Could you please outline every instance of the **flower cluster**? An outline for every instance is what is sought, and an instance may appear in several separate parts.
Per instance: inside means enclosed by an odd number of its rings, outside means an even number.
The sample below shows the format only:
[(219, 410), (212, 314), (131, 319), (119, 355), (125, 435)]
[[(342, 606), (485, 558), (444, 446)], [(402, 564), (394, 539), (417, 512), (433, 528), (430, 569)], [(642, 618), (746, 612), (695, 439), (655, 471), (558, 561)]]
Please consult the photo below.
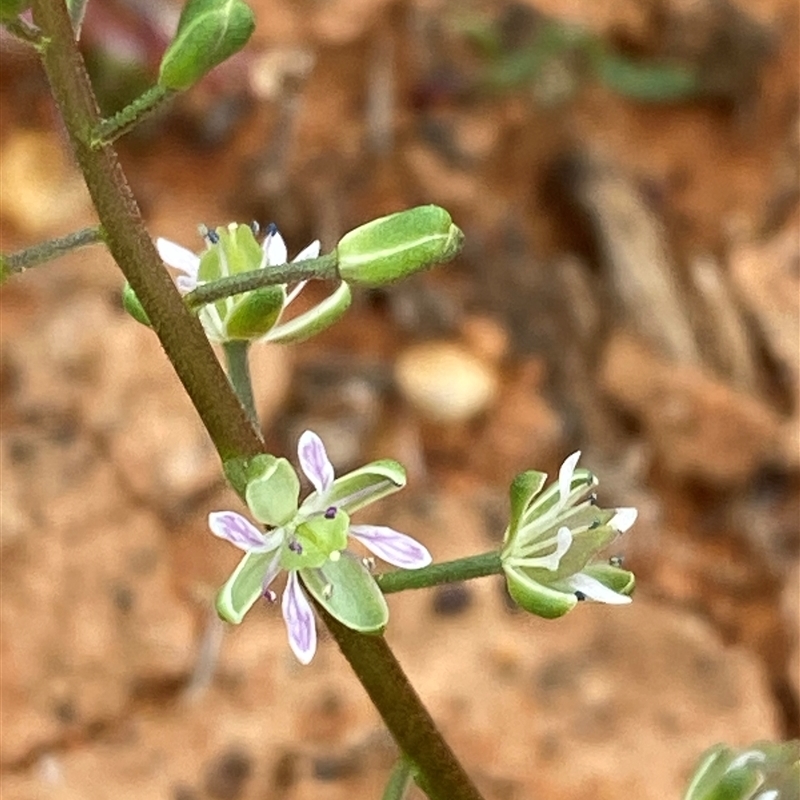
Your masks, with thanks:
[(315, 489), (299, 504), (299, 478), (287, 460), (267, 456), (253, 479), (247, 485), (246, 498), (252, 515), (268, 528), (263, 531), (234, 510), (214, 512), (208, 517), (211, 531), (247, 553), (219, 594), (217, 607), (222, 618), (238, 623), (260, 595), (275, 601), (272, 584), (282, 570), (288, 574), (281, 605), (291, 648), (300, 662), (307, 665), (314, 656), (317, 641), (314, 615), (306, 590), (336, 618), (358, 631), (377, 632), (384, 628), (389, 614), (382, 594), (364, 563), (345, 550), (349, 537), (357, 541), (382, 560), (405, 569), (421, 568), (432, 561), (427, 549), (411, 537), (385, 526), (349, 524), (351, 513), (403, 487), (406, 475), (400, 465), (390, 460), (373, 462), (337, 479), (320, 437), (308, 430), (298, 440), (298, 457), (302, 471)]
[(581, 452), (575, 452), (561, 466), (557, 482), (542, 491), (547, 479), (546, 473), (531, 471), (519, 474), (511, 485), (511, 519), (505, 534), (501, 558), (510, 594), (520, 607), (540, 616), (553, 619), (566, 613), (581, 599), (616, 604), (629, 603), (634, 581), (633, 574), (612, 563), (590, 563), (597, 553), (634, 524), (638, 512), (633, 508), (603, 509), (598, 507), (593, 492), (598, 480), (590, 471), (576, 468)]

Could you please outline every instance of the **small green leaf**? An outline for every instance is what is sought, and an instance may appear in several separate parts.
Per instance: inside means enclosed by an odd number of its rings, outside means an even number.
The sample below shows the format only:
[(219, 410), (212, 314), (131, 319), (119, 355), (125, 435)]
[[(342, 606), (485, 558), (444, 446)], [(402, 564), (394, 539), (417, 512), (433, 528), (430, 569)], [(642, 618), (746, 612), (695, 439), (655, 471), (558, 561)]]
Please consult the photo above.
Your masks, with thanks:
[(147, 327), (152, 327), (149, 318), (147, 314), (130, 284), (126, 281), (122, 290), (122, 303), (126, 312), (136, 320)]
[(160, 65), (159, 84), (168, 89), (177, 90), (187, 89), (212, 69), (241, 49), (247, 43), (255, 27), (253, 11), (241, 0), (188, 0), (182, 11), (175, 37), (165, 52)]
[(459, 252), (463, 243), (463, 233), (453, 223), (448, 211), (434, 205), (418, 207), (376, 219), (345, 234), (337, 245), (338, 269), (342, 279), (351, 283), (369, 286), (378, 286), (398, 280), (418, 271), (451, 259)]
[(352, 295), (349, 285), (342, 282), (333, 293), (311, 309), (284, 323), (280, 323), (270, 330), (264, 338), (264, 341), (283, 344), (303, 342), (331, 326), (343, 315), (350, 306)]
[(386, 626), (389, 616), (388, 605), (374, 578), (361, 561), (351, 554), (346, 552), (336, 561), (329, 561), (319, 570), (302, 570), (300, 574), (304, 584), (313, 597), (336, 619), (351, 629), (364, 633), (373, 634), (382, 632)]
[(239, 624), (247, 612), (255, 603), (263, 593), (263, 581), (270, 563), (279, 555), (273, 551), (267, 553), (248, 553), (243, 557), (235, 570), (219, 591), (216, 602), (216, 608), (219, 615), (222, 619), (233, 624)]
[(508, 591), (515, 603), (528, 612), (547, 619), (557, 618), (564, 615), (574, 608), (578, 601), (574, 593), (561, 591), (541, 584), (531, 579), (521, 568), (504, 565), (504, 571), (506, 578)]

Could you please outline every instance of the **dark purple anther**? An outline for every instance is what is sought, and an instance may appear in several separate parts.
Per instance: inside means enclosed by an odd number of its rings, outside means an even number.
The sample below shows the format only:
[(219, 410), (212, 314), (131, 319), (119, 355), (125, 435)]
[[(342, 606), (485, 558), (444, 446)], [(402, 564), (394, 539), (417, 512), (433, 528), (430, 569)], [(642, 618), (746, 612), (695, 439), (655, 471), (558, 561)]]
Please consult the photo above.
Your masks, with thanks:
[(276, 593), (272, 590), (266, 587), (263, 592), (263, 596), (266, 601), (270, 603), (274, 603), (277, 601), (277, 597)]
[(579, 591), (575, 591), (575, 596), (580, 603), (580, 601), (584, 601), (588, 598), (586, 596), (583, 592)]
[(268, 237), (277, 234), (278, 230), (277, 226), (274, 222), (270, 222), (267, 226), (265, 236)]
[(289, 542), (288, 546), (291, 551), (297, 554), (302, 554), (303, 550), (302, 546), (295, 538)]
[(205, 235), (208, 240), (211, 244), (215, 244), (219, 243), (219, 235), (214, 230), (208, 229)]
[(596, 506), (598, 502), (597, 494), (596, 493), (592, 493), (589, 498), (589, 501), (591, 505)]
[(331, 520), (335, 518), (337, 511), (336, 507), (332, 506), (325, 511), (324, 515), (326, 519)]

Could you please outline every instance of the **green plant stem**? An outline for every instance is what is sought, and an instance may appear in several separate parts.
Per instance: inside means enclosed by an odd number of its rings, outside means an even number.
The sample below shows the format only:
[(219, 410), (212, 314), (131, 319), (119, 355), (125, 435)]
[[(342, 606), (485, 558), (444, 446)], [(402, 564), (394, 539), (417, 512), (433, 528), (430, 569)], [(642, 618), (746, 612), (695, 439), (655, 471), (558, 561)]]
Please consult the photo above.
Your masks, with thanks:
[(146, 230), (139, 210), (112, 146), (92, 147), (92, 133), (100, 122), (100, 114), (81, 55), (74, 40), (72, 26), (65, 3), (51, 0), (33, 0), (34, 20), (49, 41), (42, 53), (42, 62), (104, 232), (109, 250), (138, 297), (166, 353), (205, 425), (223, 462), (238, 457), (253, 457), (262, 451), (261, 439), (229, 385), (227, 379), (208, 342), (200, 321), (188, 310), (164, 267)]
[(10, 275), (22, 273), (27, 269), (41, 264), (61, 256), (73, 250), (104, 241), (102, 229), (98, 226), (80, 230), (62, 237), (55, 238), (7, 255), (2, 256), (2, 273), (0, 280), (4, 279)]
[(175, 93), (157, 84), (147, 89), (144, 93), (111, 117), (101, 120), (92, 131), (91, 138), (91, 147), (95, 149), (111, 143), (129, 131), (145, 118), (156, 110), (158, 106)]
[(255, 404), (249, 367), (249, 341), (230, 341), (223, 344), (227, 367), (228, 378), (237, 396), (247, 412), (253, 424), (258, 427), (258, 417)]
[(299, 282), (305, 280), (338, 280), (337, 261), (336, 250), (317, 258), (252, 270), (228, 276), (198, 287), (184, 297), (184, 301), (188, 308), (195, 311), (203, 306), (218, 300), (265, 286)]
[(381, 800), (404, 800), (413, 778), (413, 765), (406, 757), (401, 755), (391, 772)]
[(398, 570), (377, 575), (376, 580), (382, 591), (386, 594), (412, 589), (424, 588), (450, 582), (467, 580), (502, 573), (502, 563), (499, 551), (492, 551), (447, 562), (439, 563), (413, 570)]
[(431, 800), (482, 800), (481, 795), (461, 766), (437, 729), (436, 725), (408, 680), (384, 638), (378, 635), (364, 635), (352, 630), (330, 616), (325, 609), (315, 602), (315, 607), (378, 710), (402, 752), (413, 766), (418, 784)]
[[(112, 146), (92, 147), (92, 134), (101, 118), (81, 55), (76, 46), (66, 4), (52, 0), (33, 0), (34, 20), (49, 40), (42, 52), (42, 62), (102, 226), (109, 249), (134, 290), (225, 465), (264, 452), (262, 440), (228, 382), (197, 318), (186, 308), (144, 228), (142, 218)], [(350, 630), (321, 610), (320, 614), (403, 752), (415, 764), (418, 782), (433, 800), (480, 800), (480, 796), (453, 755), (382, 637), (373, 637)], [(243, 494), (241, 481), (233, 487)]]

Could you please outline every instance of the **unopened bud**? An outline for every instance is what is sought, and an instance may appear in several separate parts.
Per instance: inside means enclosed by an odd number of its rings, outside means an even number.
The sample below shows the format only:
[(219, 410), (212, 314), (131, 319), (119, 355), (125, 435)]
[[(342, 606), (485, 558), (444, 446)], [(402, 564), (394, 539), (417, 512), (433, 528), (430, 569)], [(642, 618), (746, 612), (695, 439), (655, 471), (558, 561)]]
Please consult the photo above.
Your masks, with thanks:
[(175, 36), (162, 58), (159, 75), (159, 83), (162, 87), (173, 90), (186, 90), (212, 69), (240, 50), (247, 43), (255, 27), (254, 15), (248, 5), (240, 0), (188, 0), (182, 11)]
[(448, 211), (434, 205), (418, 207), (376, 219), (345, 234), (337, 245), (338, 267), (342, 279), (353, 284), (376, 286), (395, 281), (454, 257), (460, 251), (463, 241), (463, 232), (453, 223)]

